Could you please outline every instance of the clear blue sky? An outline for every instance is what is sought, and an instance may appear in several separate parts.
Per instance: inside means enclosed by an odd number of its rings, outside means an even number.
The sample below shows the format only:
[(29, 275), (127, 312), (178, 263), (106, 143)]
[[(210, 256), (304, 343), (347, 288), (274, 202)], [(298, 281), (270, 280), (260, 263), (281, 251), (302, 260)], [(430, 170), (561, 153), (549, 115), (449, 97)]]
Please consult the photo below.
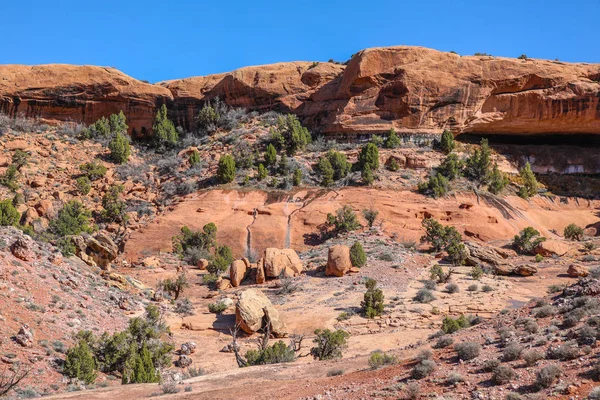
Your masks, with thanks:
[(306, 0), (296, 1), (238, 0), (186, 1), (122, 0), (16, 1), (2, 0), (1, 6), (3, 39), (0, 43), (0, 64), (13, 63), (27, 64), (62, 63), (113, 66), (136, 78), (156, 81), (229, 71), (244, 66), (296, 60), (325, 61), (331, 58), (344, 62), (353, 53), (367, 47), (398, 45), (419, 45), (466, 55), (479, 52), (516, 57), (523, 53), (531, 57), (587, 62), (600, 62), (600, 0), (532, 0), (476, 1), (422, 0), (402, 1)]

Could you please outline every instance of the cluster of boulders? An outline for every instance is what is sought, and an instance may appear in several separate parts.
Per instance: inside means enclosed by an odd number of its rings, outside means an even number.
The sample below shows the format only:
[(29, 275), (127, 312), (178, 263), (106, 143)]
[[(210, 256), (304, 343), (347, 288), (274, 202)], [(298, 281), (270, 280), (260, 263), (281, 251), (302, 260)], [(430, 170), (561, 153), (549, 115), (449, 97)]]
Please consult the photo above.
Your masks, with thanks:
[(106, 271), (110, 271), (111, 262), (117, 258), (118, 254), (118, 247), (109, 236), (101, 232), (99, 232), (93, 236), (86, 234), (74, 236), (71, 237), (73, 243), (75, 247), (75, 255), (81, 259), (87, 264), (91, 266), (97, 266)]
[(257, 289), (248, 289), (240, 294), (236, 306), (236, 325), (240, 327), (245, 333), (252, 334), (264, 328), (264, 326), (267, 318), (270, 326), (269, 329), (271, 334), (276, 337), (283, 337), (287, 335), (286, 325), (282, 321), (279, 313), (272, 304), (263, 292)]
[(470, 241), (465, 241), (464, 243), (467, 253), (465, 264), (473, 266), (479, 266), (483, 268), (492, 269), (498, 275), (509, 275), (511, 274), (523, 276), (530, 276), (538, 272), (537, 267), (528, 264), (514, 265), (506, 261), (511, 257), (516, 257), (517, 254), (513, 250), (501, 248)]
[(193, 362), (192, 358), (189, 356), (195, 352), (197, 346), (195, 342), (186, 342), (181, 345), (179, 352), (179, 357), (177, 361), (176, 360), (176, 365), (181, 368), (186, 368), (190, 366)]

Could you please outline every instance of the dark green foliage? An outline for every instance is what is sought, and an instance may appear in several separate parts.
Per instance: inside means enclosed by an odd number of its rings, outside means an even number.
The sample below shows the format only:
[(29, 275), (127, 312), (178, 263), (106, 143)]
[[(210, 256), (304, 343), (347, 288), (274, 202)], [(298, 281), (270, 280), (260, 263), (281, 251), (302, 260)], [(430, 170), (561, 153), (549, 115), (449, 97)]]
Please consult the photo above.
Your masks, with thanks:
[(303, 127), (297, 117), (291, 113), (285, 116), (278, 116), (276, 131), (273, 132), (274, 145), (280, 148), (281, 150), (285, 149), (288, 155), (295, 155), (298, 151), (302, 151), (312, 140), (310, 133), (307, 128)]
[(444, 130), (441, 137), (440, 144), (440, 148), (444, 153), (448, 154), (452, 152), (455, 148), (456, 147), (454, 139), (454, 136), (452, 132), (448, 130)]
[(398, 360), (396, 356), (390, 355), (381, 351), (374, 351), (370, 356), (369, 361), (369, 365), (372, 369), (376, 369), (384, 366), (396, 364)]
[(356, 241), (352, 246), (350, 250), (350, 258), (353, 266), (358, 267), (363, 267), (366, 263), (367, 258), (362, 246), (360, 242)]
[(371, 207), (372, 208), (367, 209), (363, 209), (362, 212), (364, 217), (367, 221), (369, 227), (372, 227), (378, 215), (379, 215), (379, 211)]
[(502, 385), (507, 383), (514, 379), (516, 375), (515, 371), (509, 366), (500, 365), (494, 369), (492, 376), (492, 380), (498, 385)]
[(509, 181), (508, 177), (502, 172), (498, 168), (497, 164), (495, 164), (490, 174), (488, 189), (488, 191), (494, 194), (498, 194), (508, 185)]
[(187, 279), (187, 275), (184, 270), (177, 274), (176, 279), (167, 278), (163, 281), (159, 280), (158, 285), (158, 289), (162, 290), (172, 296), (174, 300), (177, 300), (184, 290), (190, 286), (190, 285)]
[(28, 165), (29, 157), (30, 159), (30, 154), (22, 150), (18, 149), (13, 153), (12, 158), (12, 165), (14, 165), (17, 169), (19, 172), (24, 166)]
[(16, 166), (11, 164), (0, 178), (0, 184), (10, 189), (10, 190), (15, 191), (19, 188), (18, 179), (19, 175), (18, 170)]
[(124, 164), (129, 160), (129, 156), (131, 153), (131, 147), (129, 144), (129, 138), (121, 133), (117, 133), (112, 139), (108, 145), (108, 147), (110, 150), (110, 155), (114, 162), (118, 164)]
[(236, 166), (234, 158), (231, 155), (227, 154), (222, 156), (219, 160), (218, 164), (217, 177), (220, 183), (228, 183), (232, 182), (235, 178), (236, 172)]
[(293, 176), (293, 185), (295, 186), (299, 186), (302, 184), (303, 176), (302, 171), (300, 168), (296, 168), (294, 171)]
[(110, 115), (109, 119), (109, 123), (110, 131), (114, 134), (124, 134), (128, 131), (128, 126), (126, 123), (126, 118), (122, 110), (118, 114), (114, 114)]
[(364, 169), (361, 173), (361, 178), (364, 184), (368, 186), (369, 186), (374, 182), (375, 178), (375, 177), (371, 169)]
[(189, 156), (188, 160), (190, 167), (193, 167), (199, 164), (201, 160), (200, 159), (200, 155), (198, 151), (197, 150), (193, 150), (191, 154)]
[(387, 164), (387, 169), (390, 171), (395, 172), (399, 170), (400, 168), (400, 166), (394, 157), (390, 157), (390, 159)]
[(172, 238), (174, 252), (178, 254), (182, 257), (189, 249), (195, 248), (208, 251), (211, 248), (215, 246), (216, 240), (217, 226), (213, 223), (207, 223), (202, 229), (202, 231), (194, 231), (185, 226), (181, 227), (181, 234)]
[(15, 207), (10, 199), (0, 201), (0, 226), (17, 226), (19, 223), (21, 217), (19, 213)]
[(167, 109), (164, 103), (158, 111), (152, 128), (153, 130), (155, 146), (160, 148), (165, 147), (174, 147), (179, 142), (179, 135), (172, 121), (169, 120), (167, 114)]
[(265, 349), (253, 350), (248, 351), (245, 356), (247, 362), (249, 366), (290, 362), (294, 361), (296, 357), (293, 345), (287, 345), (281, 340), (275, 343), (271, 346), (267, 346)]
[(95, 123), (90, 126), (84, 136), (99, 138), (106, 138), (110, 136), (111, 131), (109, 121), (106, 117), (102, 117), (95, 122)]
[(281, 155), (277, 168), (279, 174), (283, 175), (287, 175), (289, 171), (289, 162), (287, 156), (284, 154)]
[(436, 170), (440, 174), (449, 180), (457, 179), (460, 175), (463, 167), (463, 163), (458, 157), (456, 153), (450, 153), (444, 160)]
[(95, 161), (80, 165), (80, 169), (83, 175), (87, 177), (92, 181), (98, 180), (104, 176), (108, 169), (101, 164)]
[(465, 316), (461, 314), (461, 316), (456, 319), (454, 319), (448, 316), (445, 316), (442, 322), (442, 328), (441, 328), (444, 333), (449, 334), (453, 333), (461, 329), (469, 327), (471, 325), (469, 321)]
[(480, 143), (480, 148), (474, 150), (470, 157), (468, 157), (465, 163), (465, 174), (468, 178), (476, 181), (481, 184), (485, 184), (489, 181), (491, 161), (491, 151), (489, 147), (487, 139), (482, 139)]
[(419, 192), (423, 194), (430, 195), (435, 198), (443, 197), (449, 190), (449, 186), (448, 179), (438, 172), (434, 175), (430, 175), (428, 182), (419, 183), (418, 188)]
[(334, 237), (341, 233), (345, 233), (359, 229), (361, 226), (356, 215), (350, 206), (346, 205), (342, 208), (337, 210), (336, 216), (330, 213), (327, 215), (327, 219), (325, 223), (321, 228), (323, 237)]
[(81, 339), (78, 344), (67, 351), (65, 363), (63, 370), (64, 374), (72, 378), (76, 378), (82, 381), (86, 384), (90, 384), (94, 382), (97, 376), (97, 369), (95, 357), (87, 342)]
[(334, 174), (335, 172), (328, 158), (326, 157), (321, 157), (318, 163), (315, 168), (317, 173), (321, 176), (321, 185), (326, 187), (331, 186), (334, 182)]
[(75, 200), (71, 200), (59, 211), (56, 219), (49, 222), (51, 232), (58, 236), (62, 236), (77, 235), (83, 233), (90, 233), (94, 230), (91, 224), (91, 212), (84, 207), (83, 204)]
[(266, 169), (262, 163), (258, 165), (257, 172), (257, 180), (260, 181), (264, 180), (268, 175), (267, 167)]
[(367, 143), (362, 149), (358, 159), (358, 170), (363, 171), (363, 172), (368, 170), (373, 171), (377, 170), (379, 167), (379, 153), (378, 149), (376, 145), (372, 143)]
[(523, 184), (522, 190), (520, 190), (519, 195), (526, 199), (537, 194), (538, 192), (538, 183), (528, 161), (525, 166), (519, 172), (519, 174)]
[(76, 250), (76, 248), (71, 238), (67, 237), (59, 237), (59, 238), (55, 240), (54, 244), (60, 251), (63, 256), (68, 257), (69, 257), (75, 254)]
[(210, 312), (216, 314), (220, 314), (225, 311), (228, 307), (227, 306), (224, 302), (215, 302), (217, 303), (212, 303), (208, 304), (208, 308)]
[(479, 356), (480, 351), (481, 347), (478, 343), (472, 342), (464, 342), (455, 345), (454, 348), (458, 355), (459, 359), (466, 361), (473, 359)]
[(514, 236), (512, 245), (518, 253), (525, 254), (532, 253), (535, 248), (540, 244), (546, 240), (546, 238), (541, 236), (540, 232), (532, 227), (527, 227), (521, 231), (519, 235)]
[(434, 283), (438, 283), (445, 282), (448, 280), (448, 275), (444, 273), (443, 268), (438, 264), (436, 264), (430, 267), (430, 278)]
[(145, 383), (155, 383), (160, 382), (160, 375), (154, 364), (151, 354), (146, 344), (143, 344), (141, 351), (135, 351), (135, 345), (130, 346), (130, 354), (125, 363), (125, 367), (123, 371), (122, 380), (122, 384)]
[(316, 359), (321, 360), (326, 360), (340, 358), (342, 357), (342, 352), (347, 346), (347, 341), (350, 335), (346, 331), (340, 330), (332, 331), (328, 329), (323, 330), (318, 329), (314, 332), (316, 337), (313, 341), (316, 345), (310, 350), (310, 354)]
[(217, 246), (215, 250), (215, 254), (213, 258), (210, 262), (208, 268), (207, 266), (207, 271), (214, 274), (225, 271), (230, 265), (233, 261), (233, 257), (231, 249), (227, 246), (223, 245), (224, 246)]
[(217, 127), (219, 120), (221, 116), (217, 110), (209, 102), (204, 104), (203, 108), (199, 112), (196, 119), (199, 128), (210, 132), (214, 131)]
[(91, 188), (91, 183), (90, 179), (86, 176), (82, 176), (76, 179), (76, 187), (78, 192), (83, 195), (86, 195), (90, 192)]
[(364, 314), (369, 318), (373, 318), (382, 314), (384, 309), (384, 297), (383, 293), (380, 289), (376, 288), (377, 282), (373, 279), (368, 278), (365, 284), (367, 290), (364, 295), (364, 299), (361, 303), (361, 307)]
[(334, 172), (333, 179), (337, 181), (338, 180), (346, 177), (351, 170), (352, 166), (347, 160), (346, 155), (337, 151), (333, 150), (329, 150), (326, 155), (332, 167)]
[(564, 237), (567, 239), (575, 241), (581, 241), (583, 238), (584, 234), (584, 230), (580, 227), (575, 224), (571, 223), (564, 229)]
[(103, 197), (102, 202), (103, 209), (101, 212), (102, 219), (109, 222), (124, 222), (128, 219), (125, 213), (126, 209), (126, 203), (120, 197), (124, 189), (123, 185), (112, 185)]
[(452, 246), (456, 246), (461, 242), (462, 238), (459, 232), (454, 227), (444, 226), (434, 219), (432, 218), (425, 218), (422, 222), (422, 226), (426, 229), (426, 234), (421, 237), (421, 242), (426, 242), (431, 244), (434, 251), (439, 251)]
[(468, 255), (468, 252), (464, 244), (460, 242), (460, 239), (453, 239), (448, 245), (445, 250), (448, 254), (447, 259), (450, 262), (454, 265), (459, 266), (464, 264)]
[(391, 149), (396, 148), (401, 145), (400, 144), (400, 139), (396, 133), (395, 129), (391, 128), (387, 137), (385, 141), (385, 147)]
[(264, 159), (264, 165), (268, 167), (273, 166), (276, 164), (277, 158), (277, 153), (275, 148), (272, 144), (268, 144), (265, 152)]

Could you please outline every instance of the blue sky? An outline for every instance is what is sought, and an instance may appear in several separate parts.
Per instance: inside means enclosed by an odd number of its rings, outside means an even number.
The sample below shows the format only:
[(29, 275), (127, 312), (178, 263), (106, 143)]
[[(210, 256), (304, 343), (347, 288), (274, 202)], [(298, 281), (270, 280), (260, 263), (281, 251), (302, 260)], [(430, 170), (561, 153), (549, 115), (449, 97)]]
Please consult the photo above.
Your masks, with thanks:
[(344, 61), (357, 51), (369, 47), (397, 45), (418, 45), (468, 55), (477, 52), (516, 57), (523, 53), (534, 58), (559, 59), (563, 61), (600, 62), (600, 45), (599, 34), (600, 0), (447, 1), (355, 1), (351, 0), (253, 1), (176, 1), (133, 0), (21, 1), (3, 0), (0, 9), (2, 15), (3, 39), (0, 43), (0, 64), (14, 63), (22, 64), (62, 63), (113, 66), (136, 78), (155, 81), (230, 71), (243, 66), (295, 60), (325, 61), (331, 58)]

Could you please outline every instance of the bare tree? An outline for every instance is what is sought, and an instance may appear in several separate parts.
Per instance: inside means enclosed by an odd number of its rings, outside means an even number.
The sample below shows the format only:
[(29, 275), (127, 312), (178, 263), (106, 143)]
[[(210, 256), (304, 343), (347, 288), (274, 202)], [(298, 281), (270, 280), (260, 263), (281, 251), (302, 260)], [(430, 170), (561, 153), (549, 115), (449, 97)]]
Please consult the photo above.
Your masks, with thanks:
[(0, 375), (0, 397), (6, 394), (12, 389), (16, 386), (29, 374), (30, 370), (22, 370), (19, 365), (15, 370), (11, 372), (6, 369)]

